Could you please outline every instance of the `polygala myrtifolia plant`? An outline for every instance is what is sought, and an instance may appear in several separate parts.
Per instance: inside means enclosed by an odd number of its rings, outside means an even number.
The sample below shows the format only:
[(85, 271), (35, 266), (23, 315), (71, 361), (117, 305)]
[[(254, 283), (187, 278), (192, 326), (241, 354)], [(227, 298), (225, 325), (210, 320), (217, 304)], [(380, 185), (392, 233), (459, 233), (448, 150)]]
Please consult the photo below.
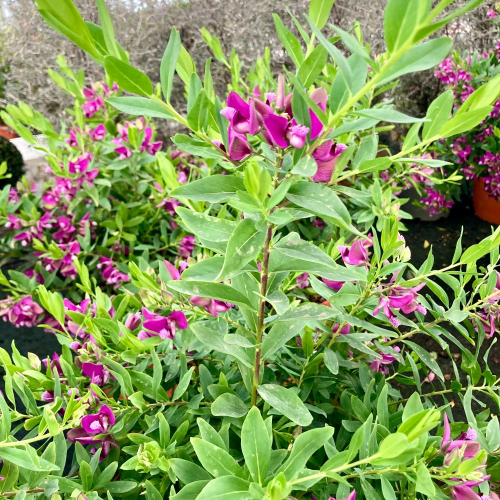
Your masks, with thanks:
[[(43, 359), (0, 350), (5, 376), (5, 397), (0, 395), (0, 457), (3, 461), (0, 495), (8, 497), (97, 498), (256, 499), (313, 498), (322, 499), (498, 499), (500, 426), (484, 403), (486, 396), (499, 406), (498, 380), (479, 356), (485, 339), (494, 336), (500, 318), (499, 231), (463, 252), (459, 241), (451, 265), (434, 271), (432, 253), (419, 269), (413, 265), (401, 234), (391, 189), (383, 190), (377, 176), (393, 164), (404, 165), (435, 140), (463, 132), (484, 120), (500, 92), (497, 79), (475, 91), (454, 118), (436, 104), (417, 125), (398, 156), (379, 158), (375, 127), (381, 121), (413, 120), (388, 106), (370, 107), (371, 97), (401, 75), (434, 66), (447, 55), (451, 41), (441, 38), (421, 42), (451, 20), (481, 2), (475, 1), (448, 15), (442, 11), (453, 2), (444, 0), (431, 10), (430, 1), (389, 0), (386, 12), (387, 53), (373, 59), (358, 37), (337, 29), (339, 41), (322, 35), (333, 1), (312, 0), (307, 21), (312, 33), (295, 19), (303, 40), (299, 42), (277, 18), (278, 33), (298, 68), (250, 96), (230, 92), (224, 106), (212, 89), (208, 63), (203, 83), (174, 29), (161, 67), (163, 100), (143, 73), (129, 65), (127, 54), (118, 46), (104, 1), (97, 1), (102, 28), (83, 21), (71, 1), (37, 0), (46, 21), (105, 66), (110, 81), (140, 97), (111, 97), (107, 103), (126, 113), (177, 120), (193, 133), (173, 137), (178, 147), (224, 169), (225, 176), (206, 171), (199, 178), (167, 193), (183, 205), (176, 208), (182, 224), (205, 250), (196, 262), (147, 261), (145, 256), (129, 263), (130, 283), (108, 296), (91, 276), (86, 263), (73, 259), (84, 299), (77, 305), (41, 284), (37, 299), (54, 320), (49, 326), (61, 342), (63, 352)], [(455, 378), (448, 385), (436, 358), (414, 341), (418, 335), (430, 335), (450, 356)], [(188, 114), (183, 117), (169, 102), (175, 70), (187, 86)], [(454, 422), (448, 398), (451, 393), (462, 400), (468, 423)], [(319, 244), (307, 235), (306, 218), (331, 238)], [(344, 184), (360, 176), (373, 179), (365, 190)], [(461, 351), (462, 362), (459, 368), (451, 357), (449, 342)], [(409, 399), (401, 395), (402, 384), (416, 389)], [(354, 54), (346, 58), (335, 44), (340, 41)], [(352, 217), (343, 200), (357, 208)]]
[[(111, 291), (130, 281), (127, 262), (136, 254), (141, 260), (157, 254), (178, 255), (185, 259), (191, 257), (195, 238), (182, 232), (177, 223), (174, 209), (180, 203), (164, 198), (164, 189), (178, 186), (199, 174), (198, 170), (207, 169), (210, 162), (194, 164), (187, 154), (178, 152), (166, 154), (159, 152), (162, 143), (154, 140), (154, 126), (144, 116), (126, 120), (105, 100), (114, 98), (121, 93), (116, 83), (99, 83), (84, 87), (84, 74), (71, 72), (62, 56), (58, 62), (62, 74), (54, 72), (49, 73), (55, 82), (75, 99), (71, 128), (59, 132), (37, 112), (22, 102), (18, 106), (8, 105), (2, 113), (3, 119), (24, 138), (46, 153), (51, 180), (39, 190), (32, 181), (24, 181), (15, 188), (5, 187), (0, 196), (0, 224), (6, 229), (1, 240), (2, 263), (16, 262), (17, 269), (9, 272), (10, 281), (2, 275), (1, 284), (9, 296), (0, 303), (0, 314), (16, 326), (31, 326), (52, 321), (33, 300), (39, 283), (52, 290), (63, 290), (66, 297), (79, 304), (84, 298), (84, 293), (75, 286), (77, 270), (73, 260), (77, 257), (86, 263), (91, 276), (105, 289)], [(43, 133), (44, 139), (40, 145), (27, 127)]]

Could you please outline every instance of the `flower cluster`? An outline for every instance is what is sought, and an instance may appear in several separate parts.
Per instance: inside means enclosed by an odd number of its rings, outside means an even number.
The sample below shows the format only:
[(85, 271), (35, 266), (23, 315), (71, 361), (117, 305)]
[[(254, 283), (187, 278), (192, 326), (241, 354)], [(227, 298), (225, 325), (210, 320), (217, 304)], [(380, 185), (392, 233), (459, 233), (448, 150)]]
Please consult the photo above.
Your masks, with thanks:
[[(321, 136), (325, 131), (322, 123), (313, 109), (308, 108), (310, 127), (298, 123), (293, 114), (292, 105), (292, 93), (286, 94), (284, 79), (280, 74), (276, 93), (265, 93), (265, 103), (255, 95), (250, 96), (246, 101), (235, 92), (230, 92), (228, 96), (226, 106), (220, 113), (229, 120), (229, 146), (227, 152), (232, 160), (241, 161), (252, 153), (252, 148), (247, 136), (255, 136), (260, 134), (270, 147), (285, 149), (292, 148), (299, 149), (304, 147), (307, 141), (313, 142)], [(312, 178), (314, 182), (329, 183), (338, 158), (347, 147), (343, 144), (339, 144), (330, 139), (315, 148), (312, 155), (317, 165), (317, 172)], [(324, 112), (328, 101), (328, 94), (324, 88), (320, 87), (311, 93), (310, 99)], [(225, 147), (221, 141), (213, 141), (216, 145), (225, 151)]]

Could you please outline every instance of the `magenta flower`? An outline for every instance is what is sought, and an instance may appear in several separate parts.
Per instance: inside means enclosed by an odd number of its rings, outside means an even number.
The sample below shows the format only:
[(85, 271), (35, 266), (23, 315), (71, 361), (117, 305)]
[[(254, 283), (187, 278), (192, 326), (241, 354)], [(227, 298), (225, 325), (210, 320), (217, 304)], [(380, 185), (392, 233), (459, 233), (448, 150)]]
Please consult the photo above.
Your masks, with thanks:
[[(400, 324), (395, 315), (392, 309), (400, 310), (405, 314), (409, 314), (413, 312), (418, 311), (425, 315), (427, 312), (426, 308), (418, 302), (418, 296), (417, 292), (421, 290), (426, 284), (422, 283), (412, 288), (407, 288), (399, 286), (392, 286), (389, 291), (390, 295), (381, 294), (377, 306), (373, 312), (373, 316), (377, 316), (382, 308), (383, 313), (396, 329)], [(394, 282), (398, 274), (396, 274), (391, 278), (390, 283)]]
[[(103, 405), (97, 414), (87, 415), (81, 421), (82, 427), (69, 430), (66, 436), (69, 441), (73, 443), (78, 442), (83, 445), (103, 443), (100, 457), (101, 460), (108, 456), (111, 446), (118, 447), (114, 439), (109, 433), (110, 429), (115, 423), (115, 417), (112, 410), (108, 406)], [(107, 434), (99, 439), (95, 437), (100, 434)], [(95, 453), (95, 448), (90, 452)]]
[(142, 313), (144, 317), (143, 328), (148, 331), (141, 330), (137, 337), (141, 340), (154, 336), (158, 336), (163, 339), (174, 339), (175, 337), (177, 328), (183, 330), (187, 328), (188, 324), (185, 315), (180, 311), (173, 311), (169, 316), (162, 316), (151, 312), (143, 307), (142, 309)]
[(96, 267), (101, 270), (101, 275), (107, 285), (113, 285), (115, 289), (119, 288), (125, 283), (130, 281), (130, 276), (127, 274), (122, 272), (116, 267), (112, 259), (105, 257), (100, 257), (100, 262)]
[(339, 291), (345, 283), (345, 281), (337, 281), (331, 280), (324, 278), (322, 278), (322, 280), (325, 284), (327, 286), (332, 289), (336, 291)]
[(296, 148), (300, 148), (304, 147), (309, 131), (309, 127), (297, 124), (294, 119), (290, 122), (286, 117), (273, 114), (268, 114), (264, 119), (264, 125), (273, 141), (278, 147), (285, 148), (292, 146)]
[(316, 161), (318, 168), (316, 174), (311, 178), (315, 182), (319, 182), (326, 183), (330, 182), (338, 158), (347, 147), (346, 145), (339, 143), (334, 143), (333, 140), (329, 140), (316, 148), (312, 154), (312, 156)]
[[(371, 370), (375, 373), (379, 372), (387, 375), (388, 371), (386, 365), (392, 364), (396, 360), (391, 354), (379, 353), (383, 357), (377, 358), (372, 362), (370, 364)], [(398, 346), (394, 347), (395, 352), (400, 352), (400, 348)]]
[(133, 314), (131, 312), (127, 317), (125, 321), (124, 326), (130, 330), (133, 331), (138, 328), (142, 321), (142, 317), (140, 313), (138, 312), (137, 312)]
[(104, 101), (102, 97), (98, 96), (95, 98), (90, 98), (82, 105), (83, 113), (86, 118), (91, 118), (101, 110), (104, 106)]
[(0, 301), (0, 316), (3, 316), (5, 321), (8, 321), (17, 327), (32, 327), (39, 324), (38, 318), (43, 312), (43, 310), (29, 295), (16, 302), (11, 299)]
[(51, 403), (54, 402), (55, 398), (54, 397), (54, 391), (44, 391), (41, 396), (41, 400), (47, 403)]
[(309, 286), (309, 282), (308, 277), (309, 279), (309, 274), (307, 273), (303, 273), (297, 277), (297, 288), (302, 289), (306, 288)]
[(230, 308), (234, 307), (233, 304), (228, 303), (217, 300), (194, 296), (188, 300), (193, 304), (202, 307), (209, 313), (216, 318), (218, 313), (223, 313), (227, 312)]
[(216, 140), (212, 141), (215, 145), (228, 154), (231, 159), (235, 161), (239, 161), (243, 159), (250, 154), (251, 154), (252, 150), (250, 145), (245, 135), (238, 133), (231, 128), (230, 128), (228, 132), (229, 148), (227, 151), (224, 145), (221, 141)]
[(89, 132), (89, 136), (95, 141), (100, 141), (104, 139), (106, 135), (106, 129), (104, 125), (105, 124), (100, 124), (94, 129), (90, 129)]
[(163, 261), (164, 266), (170, 275), (172, 279), (173, 280), (180, 280), (181, 276), (181, 274), (177, 268), (167, 260)]
[(90, 378), (90, 383), (95, 384), (99, 386), (104, 386), (109, 379), (110, 373), (103, 365), (86, 362), (82, 364), (82, 374)]
[(187, 258), (191, 256), (193, 251), (195, 247), (195, 240), (194, 236), (188, 235), (184, 237), (183, 237), (180, 243), (179, 248), (179, 253), (183, 258)]
[(58, 230), (53, 234), (54, 239), (61, 240), (68, 239), (71, 235), (76, 229), (71, 220), (67, 217), (63, 215), (63, 216), (58, 217), (56, 221), (55, 226)]
[(332, 331), (334, 333), (338, 333), (342, 335), (346, 335), (350, 333), (350, 328), (352, 327), (348, 324), (346, 324), (339, 330), (340, 325), (337, 323), (336, 323), (333, 328)]
[(339, 246), (337, 247), (341, 254), (342, 259), (346, 264), (354, 266), (364, 266), (368, 265), (368, 253), (362, 241), (358, 239), (354, 241), (350, 248), (343, 246)]
[(87, 415), (81, 419), (81, 424), (84, 430), (89, 434), (103, 434), (108, 432), (110, 427), (112, 427), (115, 423), (115, 417), (112, 410), (107, 405), (103, 405), (99, 410), (98, 414), (91, 415)]
[(490, 7), (487, 12), (487, 16), (492, 19), (495, 19), (499, 17), (498, 13), (492, 9)]

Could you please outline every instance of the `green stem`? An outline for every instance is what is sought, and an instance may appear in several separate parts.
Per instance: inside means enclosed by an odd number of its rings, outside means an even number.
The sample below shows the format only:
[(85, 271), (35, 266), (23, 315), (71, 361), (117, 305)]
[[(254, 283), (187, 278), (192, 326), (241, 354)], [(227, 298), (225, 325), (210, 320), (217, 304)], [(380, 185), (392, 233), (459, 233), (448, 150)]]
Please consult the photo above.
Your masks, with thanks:
[(260, 378), (261, 360), (261, 349), (262, 339), (265, 328), (264, 324), (267, 289), (268, 280), (269, 276), (268, 271), (270, 251), (270, 246), (273, 233), (273, 228), (272, 224), (269, 224), (263, 253), (262, 272), (260, 294), (261, 295), (259, 308), (257, 329), (256, 342), (257, 346), (255, 353), (253, 380), (251, 400), (251, 405), (255, 406), (257, 402), (257, 390)]

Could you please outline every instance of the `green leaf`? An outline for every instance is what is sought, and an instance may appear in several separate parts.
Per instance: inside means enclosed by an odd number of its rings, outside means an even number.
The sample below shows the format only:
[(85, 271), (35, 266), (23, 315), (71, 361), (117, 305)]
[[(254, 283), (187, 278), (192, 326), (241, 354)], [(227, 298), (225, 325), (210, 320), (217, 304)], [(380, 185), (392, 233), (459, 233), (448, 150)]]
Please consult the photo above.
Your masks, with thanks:
[(283, 347), (288, 341), (297, 336), (302, 329), (304, 328), (305, 322), (297, 321), (293, 321), (291, 322), (279, 322), (274, 324), (269, 332), (265, 337), (262, 346), (261, 356), (263, 361), (269, 358)]
[(373, 109), (368, 109), (360, 111), (354, 112), (354, 114), (368, 118), (376, 119), (380, 121), (383, 121), (395, 123), (412, 123), (425, 121), (425, 119), (422, 119), (411, 117), (393, 109), (387, 108), (375, 108)]
[(429, 121), (424, 124), (422, 134), (422, 139), (424, 140), (436, 136), (448, 121), (451, 115), (453, 104), (453, 91), (449, 90), (442, 94), (432, 102), (427, 111), (426, 117)]
[(401, 433), (394, 433), (386, 437), (382, 442), (380, 446), (378, 454), (384, 459), (389, 459), (394, 458), (401, 454), (405, 452), (409, 445), (408, 439), (406, 435)]
[(106, 56), (104, 59), (104, 66), (108, 75), (112, 81), (116, 82), (122, 90), (147, 97), (151, 96), (153, 93), (153, 88), (150, 79), (143, 73), (137, 69), (115, 57), (111, 56)]
[(336, 355), (332, 350), (327, 348), (324, 352), (324, 361), (325, 365), (331, 373), (335, 375), (338, 374), (339, 370), (339, 364), (338, 359)]
[(422, 0), (389, 0), (385, 8), (384, 25), (384, 32), (386, 44), (389, 52), (393, 52), (400, 48), (407, 40), (411, 39), (418, 25), (420, 19), (419, 10), (419, 6), (424, 5), (426, 2)]
[(253, 365), (244, 349), (236, 345), (226, 342), (224, 334), (199, 324), (191, 325), (191, 329), (196, 337), (204, 344), (211, 349), (231, 356), (239, 360), (247, 367), (252, 368)]
[(335, 0), (311, 0), (309, 7), (309, 16), (318, 29), (322, 29), (326, 25), (332, 8)]
[(292, 168), (291, 173), (303, 176), (304, 177), (311, 177), (315, 175), (317, 171), (317, 164), (315, 159), (309, 156), (305, 156), (298, 161)]
[(288, 298), (286, 294), (279, 290), (277, 290), (266, 296), (267, 302), (271, 304), (274, 308), (277, 314), (280, 315), (284, 314), (290, 307), (290, 303)]
[(224, 158), (224, 156), (221, 151), (212, 144), (183, 134), (177, 134), (171, 139), (181, 150), (196, 156), (206, 159), (208, 158), (213, 159), (220, 160)]
[(444, 377), (439, 365), (432, 357), (427, 351), (420, 346), (410, 341), (405, 341), (403, 342), (411, 347), (411, 348), (417, 355), (424, 364), (431, 370), (444, 382)]
[(142, 97), (125, 97), (110, 97), (105, 101), (115, 108), (124, 113), (137, 116), (145, 116), (164, 119), (173, 119), (173, 116), (166, 111), (161, 105), (150, 99)]
[(193, 296), (199, 296), (219, 300), (241, 306), (247, 307), (251, 307), (250, 301), (242, 293), (238, 292), (230, 286), (218, 283), (209, 283), (193, 281), (168, 281), (168, 287), (182, 293)]
[(274, 21), (277, 34), (286, 51), (291, 58), (296, 67), (299, 68), (303, 61), (304, 57), (301, 45), (299, 41), (284, 25), (281, 19), (277, 14), (273, 14)]
[(176, 70), (179, 76), (185, 85), (189, 88), (191, 79), (191, 75), (196, 72), (196, 68), (193, 59), (183, 45), (181, 43), (179, 54), (177, 60), (176, 66)]
[(229, 240), (235, 229), (238, 225), (236, 222), (210, 216), (181, 207), (177, 207), (176, 211), (189, 231), (200, 237), (216, 242), (224, 242)]
[(258, 393), (269, 405), (298, 425), (307, 426), (311, 424), (314, 419), (307, 408), (295, 392), (282, 386), (271, 384), (265, 384), (258, 387)]
[(169, 40), (162, 59), (160, 69), (160, 75), (162, 91), (166, 101), (170, 103), (174, 75), (178, 58), (181, 50), (181, 42), (178, 30), (174, 27), (171, 31)]
[(205, 487), (196, 498), (198, 500), (247, 500), (251, 498), (249, 491), (250, 483), (237, 477), (232, 477), (227, 476), (223, 477), (219, 477), (211, 481)]
[(447, 122), (441, 130), (439, 134), (442, 138), (446, 138), (471, 130), (481, 123), (489, 114), (493, 108), (490, 106), (480, 108), (457, 115)]
[(206, 485), (210, 482), (206, 480), (202, 480), (200, 481), (196, 481), (192, 483), (186, 485), (180, 492), (175, 495), (171, 496), (172, 499), (179, 500), (196, 500), (198, 496)]
[(346, 207), (337, 195), (329, 188), (318, 183), (300, 182), (291, 186), (286, 196), (289, 201), (315, 214), (323, 216), (336, 225), (353, 232), (357, 233), (356, 229), (352, 227), (350, 215)]
[(223, 281), (231, 277), (239, 271), (247, 264), (258, 256), (264, 245), (266, 238), (267, 230), (258, 231), (255, 225), (255, 222), (251, 219), (246, 218), (241, 221), (235, 229), (228, 242), (223, 268), (215, 281)]
[(224, 393), (219, 396), (212, 404), (211, 411), (214, 416), (225, 416), (237, 418), (241, 417), (247, 414), (248, 410), (247, 406), (243, 402), (239, 397), (235, 395), (230, 393)]
[(206, 201), (212, 203), (216, 203), (230, 198), (236, 195), (237, 191), (245, 191), (244, 183), (242, 179), (233, 175), (224, 175), (216, 174), (195, 181), (176, 188), (170, 192), (170, 196), (176, 198), (185, 198), (196, 201)]
[(189, 484), (201, 480), (209, 480), (213, 477), (201, 467), (193, 462), (187, 460), (176, 458), (169, 459), (169, 464), (172, 469), (177, 477), (185, 484)]
[(302, 82), (305, 88), (309, 88), (314, 83), (316, 79), (322, 72), (327, 62), (328, 56), (327, 50), (321, 45), (317, 45), (315, 48), (304, 61), (299, 68), (297, 75)]
[(51, 0), (37, 0), (37, 4), (43, 17), (49, 26), (66, 37), (97, 60), (101, 60), (101, 54), (95, 46), (95, 43), (86, 24), (74, 4), (72, 0), (61, 0), (56, 3)]
[(243, 424), (241, 432), (241, 446), (246, 466), (247, 466), (254, 481), (260, 484), (266, 479), (269, 468), (271, 456), (271, 447), (272, 443), (264, 421), (258, 408), (254, 406), (248, 414)]
[(181, 397), (186, 391), (187, 390), (192, 377), (193, 372), (195, 368), (196, 367), (191, 367), (182, 377), (179, 382), (174, 392), (172, 399), (172, 401), (175, 401)]
[(378, 85), (381, 86), (388, 82), (405, 74), (412, 73), (429, 69), (440, 63), (448, 54), (451, 49), (453, 41), (447, 37), (440, 37), (413, 47), (400, 58), (387, 72)]
[(187, 116), (187, 120), (190, 128), (194, 131), (200, 131), (204, 129), (208, 118), (208, 107), (209, 101), (207, 97), (206, 93), (203, 88), (198, 94), (194, 103), (190, 110)]
[(232, 456), (224, 450), (213, 444), (198, 438), (191, 438), (191, 443), (200, 462), (207, 472), (208, 471), (213, 477), (232, 476), (243, 477), (243, 471)]
[(299, 435), (293, 444), (292, 452), (284, 464), (277, 470), (275, 474), (283, 473), (289, 482), (298, 474), (302, 472), (307, 463), (314, 453), (324, 446), (330, 439), (333, 436), (334, 428), (326, 426), (324, 427), (310, 430)]
[(102, 29), (105, 42), (109, 54), (120, 59), (121, 59), (121, 54), (119, 50), (118, 45), (116, 42), (115, 37), (113, 26), (110, 15), (104, 0), (96, 0), (96, 4), (98, 9), (99, 18)]
[(421, 493), (429, 497), (434, 497), (436, 493), (434, 485), (429, 471), (426, 466), (423, 462), (419, 462), (417, 466), (416, 473), (417, 479), (415, 488), (417, 492)]
[(163, 497), (157, 489), (147, 480), (145, 481), (146, 491), (146, 499), (149, 500), (163, 500)]
[(33, 453), (29, 453), (24, 449), (20, 449), (12, 447), (2, 447), (0, 450), (0, 458), (5, 461), (8, 461), (28, 471), (40, 472), (57, 470), (58, 466), (38, 456), (33, 448), (30, 448)]

